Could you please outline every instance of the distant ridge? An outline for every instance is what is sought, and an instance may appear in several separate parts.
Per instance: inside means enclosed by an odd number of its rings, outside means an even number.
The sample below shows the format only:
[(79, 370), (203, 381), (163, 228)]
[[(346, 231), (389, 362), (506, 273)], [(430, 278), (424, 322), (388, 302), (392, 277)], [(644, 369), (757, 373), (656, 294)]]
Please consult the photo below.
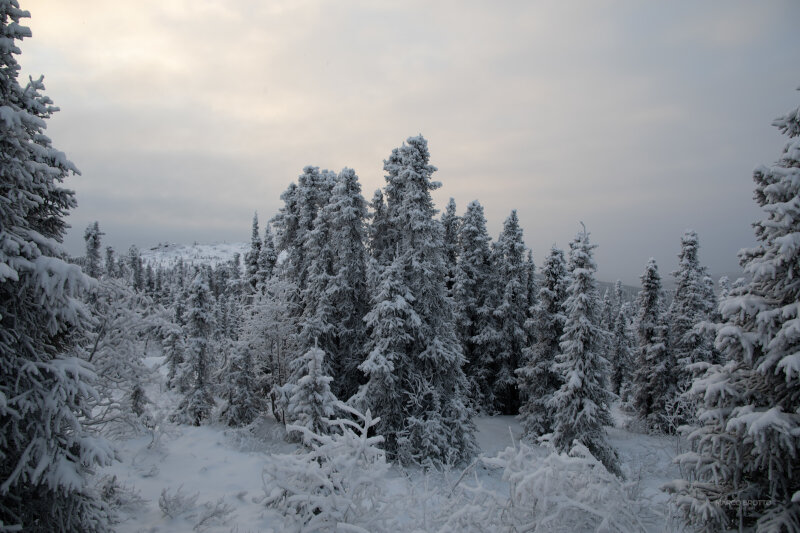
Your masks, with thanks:
[(141, 251), (142, 259), (146, 265), (170, 267), (176, 264), (181, 258), (186, 265), (200, 265), (205, 264), (215, 267), (220, 264), (232, 260), (236, 252), (243, 257), (250, 247), (250, 243), (224, 243), (202, 244), (196, 243), (192, 245), (168, 243), (160, 243), (156, 246)]
[[(223, 243), (199, 244), (201, 243), (188, 244), (160, 243), (148, 249), (142, 250), (141, 254), (144, 262), (155, 267), (160, 265), (166, 267), (174, 265), (181, 259), (188, 265), (196, 265), (207, 264), (213, 267), (232, 260), (235, 254), (239, 253), (243, 259), (251, 245), (245, 242), (231, 243), (221, 242)], [(635, 300), (641, 287), (623, 284), (622, 287), (625, 302), (631, 302)], [(725, 272), (720, 274), (712, 274), (716, 291), (720, 291), (718, 282), (721, 276), (727, 276), (732, 283), (739, 277), (743, 276), (743, 272)], [(663, 286), (669, 301), (671, 298), (671, 291), (674, 290), (675, 282), (671, 274), (662, 275)], [(597, 280), (598, 295), (602, 298), (606, 290), (613, 294), (615, 282)]]

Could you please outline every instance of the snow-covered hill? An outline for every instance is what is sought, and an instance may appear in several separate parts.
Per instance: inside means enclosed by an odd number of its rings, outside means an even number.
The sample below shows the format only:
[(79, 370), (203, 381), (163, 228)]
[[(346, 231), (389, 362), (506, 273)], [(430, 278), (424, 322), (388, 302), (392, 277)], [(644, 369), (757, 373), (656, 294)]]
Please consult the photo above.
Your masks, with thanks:
[(186, 265), (207, 264), (213, 266), (230, 261), (237, 252), (243, 257), (250, 247), (250, 243), (235, 243), (193, 244), (189, 245), (166, 243), (160, 243), (155, 247), (142, 251), (142, 258), (145, 263), (155, 267), (160, 265), (166, 267), (176, 264), (181, 258)]

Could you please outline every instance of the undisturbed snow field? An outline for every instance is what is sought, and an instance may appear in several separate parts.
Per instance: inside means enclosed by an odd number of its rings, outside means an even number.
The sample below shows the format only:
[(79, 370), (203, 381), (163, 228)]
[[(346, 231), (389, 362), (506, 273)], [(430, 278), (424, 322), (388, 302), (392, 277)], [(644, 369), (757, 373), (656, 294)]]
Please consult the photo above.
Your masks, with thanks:
[[(298, 446), (284, 441), (282, 427), (272, 419), (264, 419), (248, 431), (213, 424), (201, 427), (177, 426), (167, 421), (167, 416), (178, 400), (177, 396), (157, 384), (147, 392), (155, 407), (154, 418), (159, 421), (159, 429), (151, 435), (115, 441), (120, 461), (100, 472), (100, 476), (114, 476), (123, 488), (140, 496), (144, 501), (123, 512), (123, 521), (115, 528), (120, 532), (189, 532), (194, 531), (255, 532), (282, 531), (282, 521), (274, 510), (267, 508), (260, 502), (264, 495), (263, 466), (271, 454), (292, 452)], [(664, 483), (679, 476), (677, 467), (671, 463), (677, 451), (677, 438), (646, 436), (615, 427), (608, 429), (610, 442), (618, 451), (626, 476), (641, 499), (648, 501), (655, 516), (648, 527), (653, 531), (670, 531), (677, 527), (675, 520), (667, 520), (667, 496), (659, 489)], [(483, 455), (490, 457), (519, 441), (520, 427), (514, 416), (476, 417), (477, 439)], [(397, 481), (389, 480), (388, 486), (399, 492), (414, 487), (424, 490), (447, 489), (460, 476), (461, 471), (427, 474), (415, 469), (405, 470), (395, 467), (389, 472)], [(502, 469), (474, 468), (482, 484), (503, 491)], [(163, 491), (167, 496), (183, 498), (186, 505), (173, 507), (171, 516), (165, 515), (158, 503)], [(617, 410), (615, 416), (617, 427), (624, 424), (625, 416)], [(160, 358), (149, 358), (148, 363), (156, 368), (160, 362)], [(227, 511), (214, 516), (213, 509)]]

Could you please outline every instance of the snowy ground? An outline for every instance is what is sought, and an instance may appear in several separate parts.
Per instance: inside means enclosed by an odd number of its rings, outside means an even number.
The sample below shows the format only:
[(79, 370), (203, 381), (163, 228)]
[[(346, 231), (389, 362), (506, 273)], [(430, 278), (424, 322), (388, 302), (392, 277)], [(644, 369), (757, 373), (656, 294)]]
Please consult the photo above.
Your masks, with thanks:
[[(157, 384), (147, 392), (154, 405), (163, 406), (153, 414), (160, 423), (156, 434), (116, 442), (120, 460), (99, 475), (115, 476), (119, 484), (145, 500), (124, 512), (124, 521), (117, 526), (118, 532), (189, 532), (193, 531), (250, 532), (282, 531), (281, 517), (260, 502), (264, 495), (263, 466), (271, 454), (292, 452), (298, 447), (283, 440), (283, 428), (272, 419), (264, 420), (250, 432), (214, 425), (199, 427), (177, 426), (168, 422), (166, 417), (177, 401), (177, 397)], [(671, 460), (676, 452), (676, 438), (639, 435), (616, 426), (608, 429), (611, 443), (618, 451), (632, 489), (652, 508), (648, 529), (655, 531), (672, 531), (676, 525), (662, 517), (667, 514), (666, 495), (658, 489), (666, 482), (679, 476)], [(403, 470), (394, 466), (387, 481), (387, 488), (400, 499), (407, 490), (434, 493), (438, 490), (448, 491), (459, 478), (461, 471), (425, 475), (419, 470)], [(491, 457), (520, 440), (520, 426), (514, 417), (498, 416), (476, 418), (478, 443), (484, 455)], [(501, 470), (478, 466), (475, 470), (482, 484), (500, 492), (507, 491)], [(162, 493), (174, 500), (166, 515), (159, 503)], [(617, 425), (625, 423), (625, 416), (616, 412)], [(161, 359), (149, 358), (148, 363), (156, 367)], [(184, 505), (174, 505), (182, 497)]]

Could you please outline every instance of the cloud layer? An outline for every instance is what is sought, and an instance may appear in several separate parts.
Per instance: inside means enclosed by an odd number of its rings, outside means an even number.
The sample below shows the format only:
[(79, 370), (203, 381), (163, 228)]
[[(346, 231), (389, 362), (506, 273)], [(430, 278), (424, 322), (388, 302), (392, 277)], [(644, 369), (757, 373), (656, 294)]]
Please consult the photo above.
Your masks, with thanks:
[(144, 247), (162, 241), (247, 240), (253, 210), (266, 220), (279, 206), (279, 195), (307, 163), (337, 170), (350, 165), (359, 173), (367, 199), (382, 182), (382, 160), (409, 135), (425, 134), (443, 187), (437, 194), (439, 205), (454, 196), (461, 210), (474, 198), (484, 203), (491, 231), (496, 234), (511, 208), (518, 208), (528, 244), (540, 263), (553, 241), (565, 247), (583, 220), (593, 235), (601, 277), (635, 282), (649, 256), (655, 256), (666, 273), (674, 266), (682, 231), (692, 227), (701, 235), (701, 260), (717, 273), (736, 269), (736, 250), (753, 242), (749, 225), (759, 214), (752, 200), (751, 168), (777, 159), (783, 141), (768, 123), (798, 103), (796, 65), (800, 64), (800, 37), (792, 25), (800, 16), (797, 2), (672, 2), (661, 5), (637, 2), (402, 2), (286, 2), (199, 0), (121, 2), (36, 0), (21, 4), (31, 12), (33, 38), (23, 43), (22, 72), (45, 75), (49, 94), (63, 110), (50, 121), (49, 134), (84, 173), (69, 184), (78, 191), (79, 206), (70, 219), (75, 229), (66, 243), (75, 253), (81, 249), (80, 235), (88, 222), (99, 219), (110, 244), (122, 249), (132, 242)]

